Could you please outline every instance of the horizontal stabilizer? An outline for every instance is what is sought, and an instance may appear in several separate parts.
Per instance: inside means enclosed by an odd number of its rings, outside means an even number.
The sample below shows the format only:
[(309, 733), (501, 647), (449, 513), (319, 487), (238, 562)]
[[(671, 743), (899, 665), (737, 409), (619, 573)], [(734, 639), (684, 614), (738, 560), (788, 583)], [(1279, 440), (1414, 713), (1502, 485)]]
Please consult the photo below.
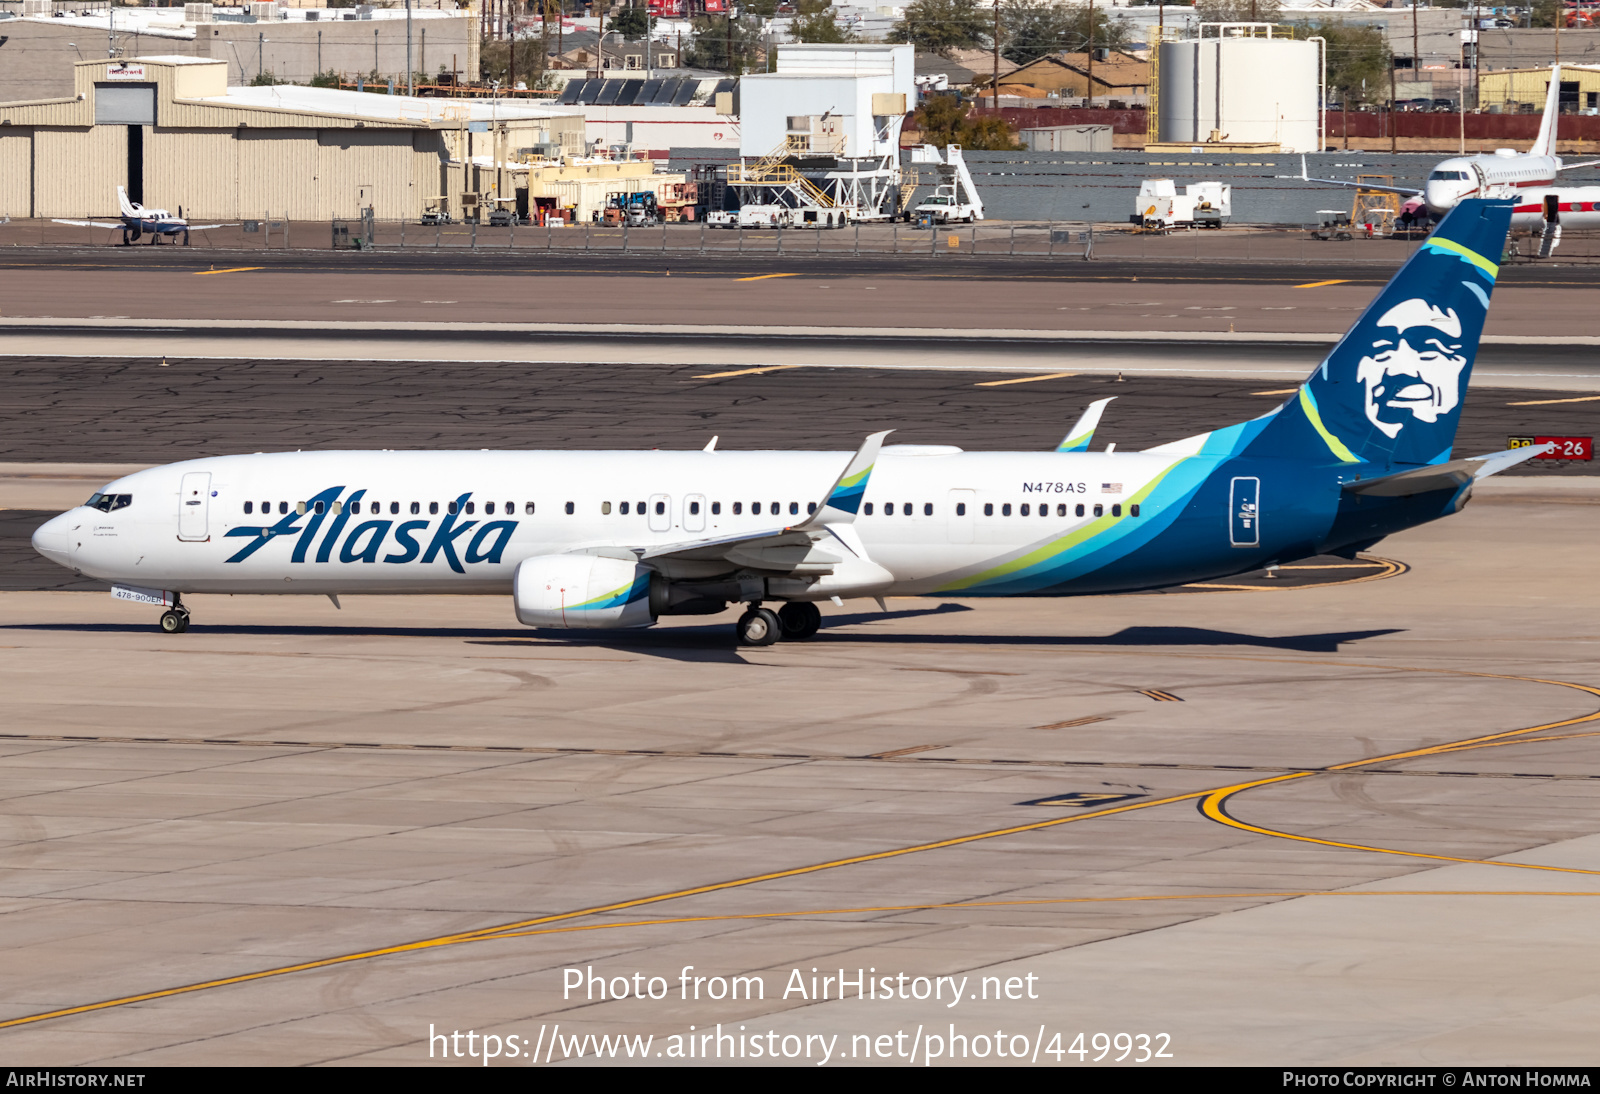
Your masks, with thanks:
[(1469, 482), (1491, 476), (1523, 462), (1543, 455), (1556, 446), (1545, 444), (1520, 447), (1489, 455), (1453, 460), (1380, 477), (1345, 483), (1342, 488), (1346, 493), (1384, 497), (1399, 497), (1457, 488)]
[(1116, 397), (1114, 396), (1092, 402), (1083, 413), (1056, 448), (1056, 452), (1076, 452), (1087, 451), (1099, 422), (1106, 407)]

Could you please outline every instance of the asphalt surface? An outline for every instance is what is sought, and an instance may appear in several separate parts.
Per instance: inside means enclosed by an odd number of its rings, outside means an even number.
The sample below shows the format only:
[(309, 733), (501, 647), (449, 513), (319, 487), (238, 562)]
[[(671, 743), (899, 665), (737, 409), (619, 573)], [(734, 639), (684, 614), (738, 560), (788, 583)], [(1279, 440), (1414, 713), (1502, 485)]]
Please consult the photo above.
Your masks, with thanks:
[[(580, 249), (541, 251), (449, 248), (396, 251), (251, 250), (223, 251), (175, 247), (9, 248), (0, 259), (0, 270), (159, 270), (197, 271), (238, 266), (320, 273), (378, 273), (455, 274), (489, 278), (541, 275), (580, 277), (661, 276), (721, 279), (777, 266), (807, 278), (893, 278), (956, 277), (977, 281), (1039, 281), (1085, 282), (1133, 278), (1161, 282), (1275, 283), (1300, 274), (1382, 285), (1407, 254), (1405, 246), (1367, 256), (1332, 251), (1286, 252), (1283, 257), (1259, 258), (1201, 255), (1199, 267), (1194, 256), (1175, 251), (1170, 257), (1120, 256), (1105, 249), (1095, 258), (960, 253), (916, 254), (853, 254), (846, 250), (809, 251), (810, 235), (780, 253), (766, 236), (764, 247), (701, 254), (694, 250), (586, 252)], [(1556, 286), (1600, 285), (1600, 262), (1557, 262), (1506, 263), (1500, 267), (1501, 284)]]
[[(38, 359), (0, 357), (0, 461), (161, 463), (232, 452), (352, 448), (564, 448), (591, 449), (700, 448), (715, 434), (724, 449), (854, 448), (865, 433), (895, 427), (897, 443), (952, 443), (972, 450), (1051, 449), (1090, 401), (1116, 395), (1099, 428), (1095, 445), (1143, 448), (1258, 416), (1283, 400), (1293, 384), (1129, 373), (1122, 382), (1107, 373), (1038, 379), (983, 372), (802, 368), (753, 372), (702, 365), (537, 364), (462, 362), (199, 360)], [(1473, 454), (1502, 450), (1509, 434), (1593, 434), (1595, 402), (1544, 389), (1497, 387), (1473, 392), (1466, 401), (1456, 447)], [(1307, 373), (1318, 361), (1318, 347), (1298, 347)], [(1592, 464), (1529, 474), (1571, 475), (1591, 472)], [(1239, 354), (1237, 347), (1212, 347), (1212, 353)]]

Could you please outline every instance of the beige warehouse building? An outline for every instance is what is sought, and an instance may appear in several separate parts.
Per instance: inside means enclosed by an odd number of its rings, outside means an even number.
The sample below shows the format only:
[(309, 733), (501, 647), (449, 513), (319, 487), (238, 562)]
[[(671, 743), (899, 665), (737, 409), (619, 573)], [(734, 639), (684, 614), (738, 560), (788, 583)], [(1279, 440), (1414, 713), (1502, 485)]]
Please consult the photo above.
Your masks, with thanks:
[(292, 86), (228, 87), (226, 62), (176, 56), (78, 62), (73, 67), (72, 95), (0, 104), (0, 215), (19, 217), (111, 216), (117, 208), (115, 188), (122, 184), (137, 201), (206, 219), (250, 219), (266, 214), (304, 221), (356, 216), (369, 205), (378, 219), (410, 219), (439, 204), (456, 216), (473, 201), (512, 200), (528, 176), (507, 165), (535, 154), (580, 153), (584, 147), (584, 117), (558, 104), (431, 99)]

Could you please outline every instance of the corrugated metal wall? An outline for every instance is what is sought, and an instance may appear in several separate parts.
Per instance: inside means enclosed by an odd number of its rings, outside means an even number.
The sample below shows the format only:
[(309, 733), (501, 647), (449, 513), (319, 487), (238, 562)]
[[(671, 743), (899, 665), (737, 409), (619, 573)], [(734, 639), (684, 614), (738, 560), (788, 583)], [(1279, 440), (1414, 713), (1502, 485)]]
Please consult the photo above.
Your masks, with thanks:
[(231, 132), (156, 128), (147, 132), (145, 147), (145, 194), (149, 203), (175, 212), (180, 206), (188, 217), (235, 219), (242, 215), (237, 202), (237, 158)]
[[(43, 217), (80, 217), (113, 215), (119, 210), (114, 188), (127, 182), (128, 129), (124, 126), (98, 126), (87, 129), (41, 127), (34, 129), (33, 186), (35, 204), (33, 215)], [(160, 203), (156, 195), (146, 192), (153, 205)]]
[(17, 132), (0, 128), (0, 216), (19, 217), (32, 217), (32, 133), (27, 130)]

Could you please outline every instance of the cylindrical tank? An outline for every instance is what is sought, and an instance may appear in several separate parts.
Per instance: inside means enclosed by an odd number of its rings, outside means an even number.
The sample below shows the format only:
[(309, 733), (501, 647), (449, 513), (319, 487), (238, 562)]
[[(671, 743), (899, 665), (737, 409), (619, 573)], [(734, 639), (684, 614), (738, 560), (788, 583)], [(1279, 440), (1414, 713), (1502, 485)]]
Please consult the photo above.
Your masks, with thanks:
[(1204, 144), (1213, 139), (1228, 142), (1277, 143), (1283, 152), (1320, 151), (1318, 96), (1321, 64), (1317, 42), (1286, 39), (1224, 36), (1160, 44), (1158, 139), (1164, 143)]

